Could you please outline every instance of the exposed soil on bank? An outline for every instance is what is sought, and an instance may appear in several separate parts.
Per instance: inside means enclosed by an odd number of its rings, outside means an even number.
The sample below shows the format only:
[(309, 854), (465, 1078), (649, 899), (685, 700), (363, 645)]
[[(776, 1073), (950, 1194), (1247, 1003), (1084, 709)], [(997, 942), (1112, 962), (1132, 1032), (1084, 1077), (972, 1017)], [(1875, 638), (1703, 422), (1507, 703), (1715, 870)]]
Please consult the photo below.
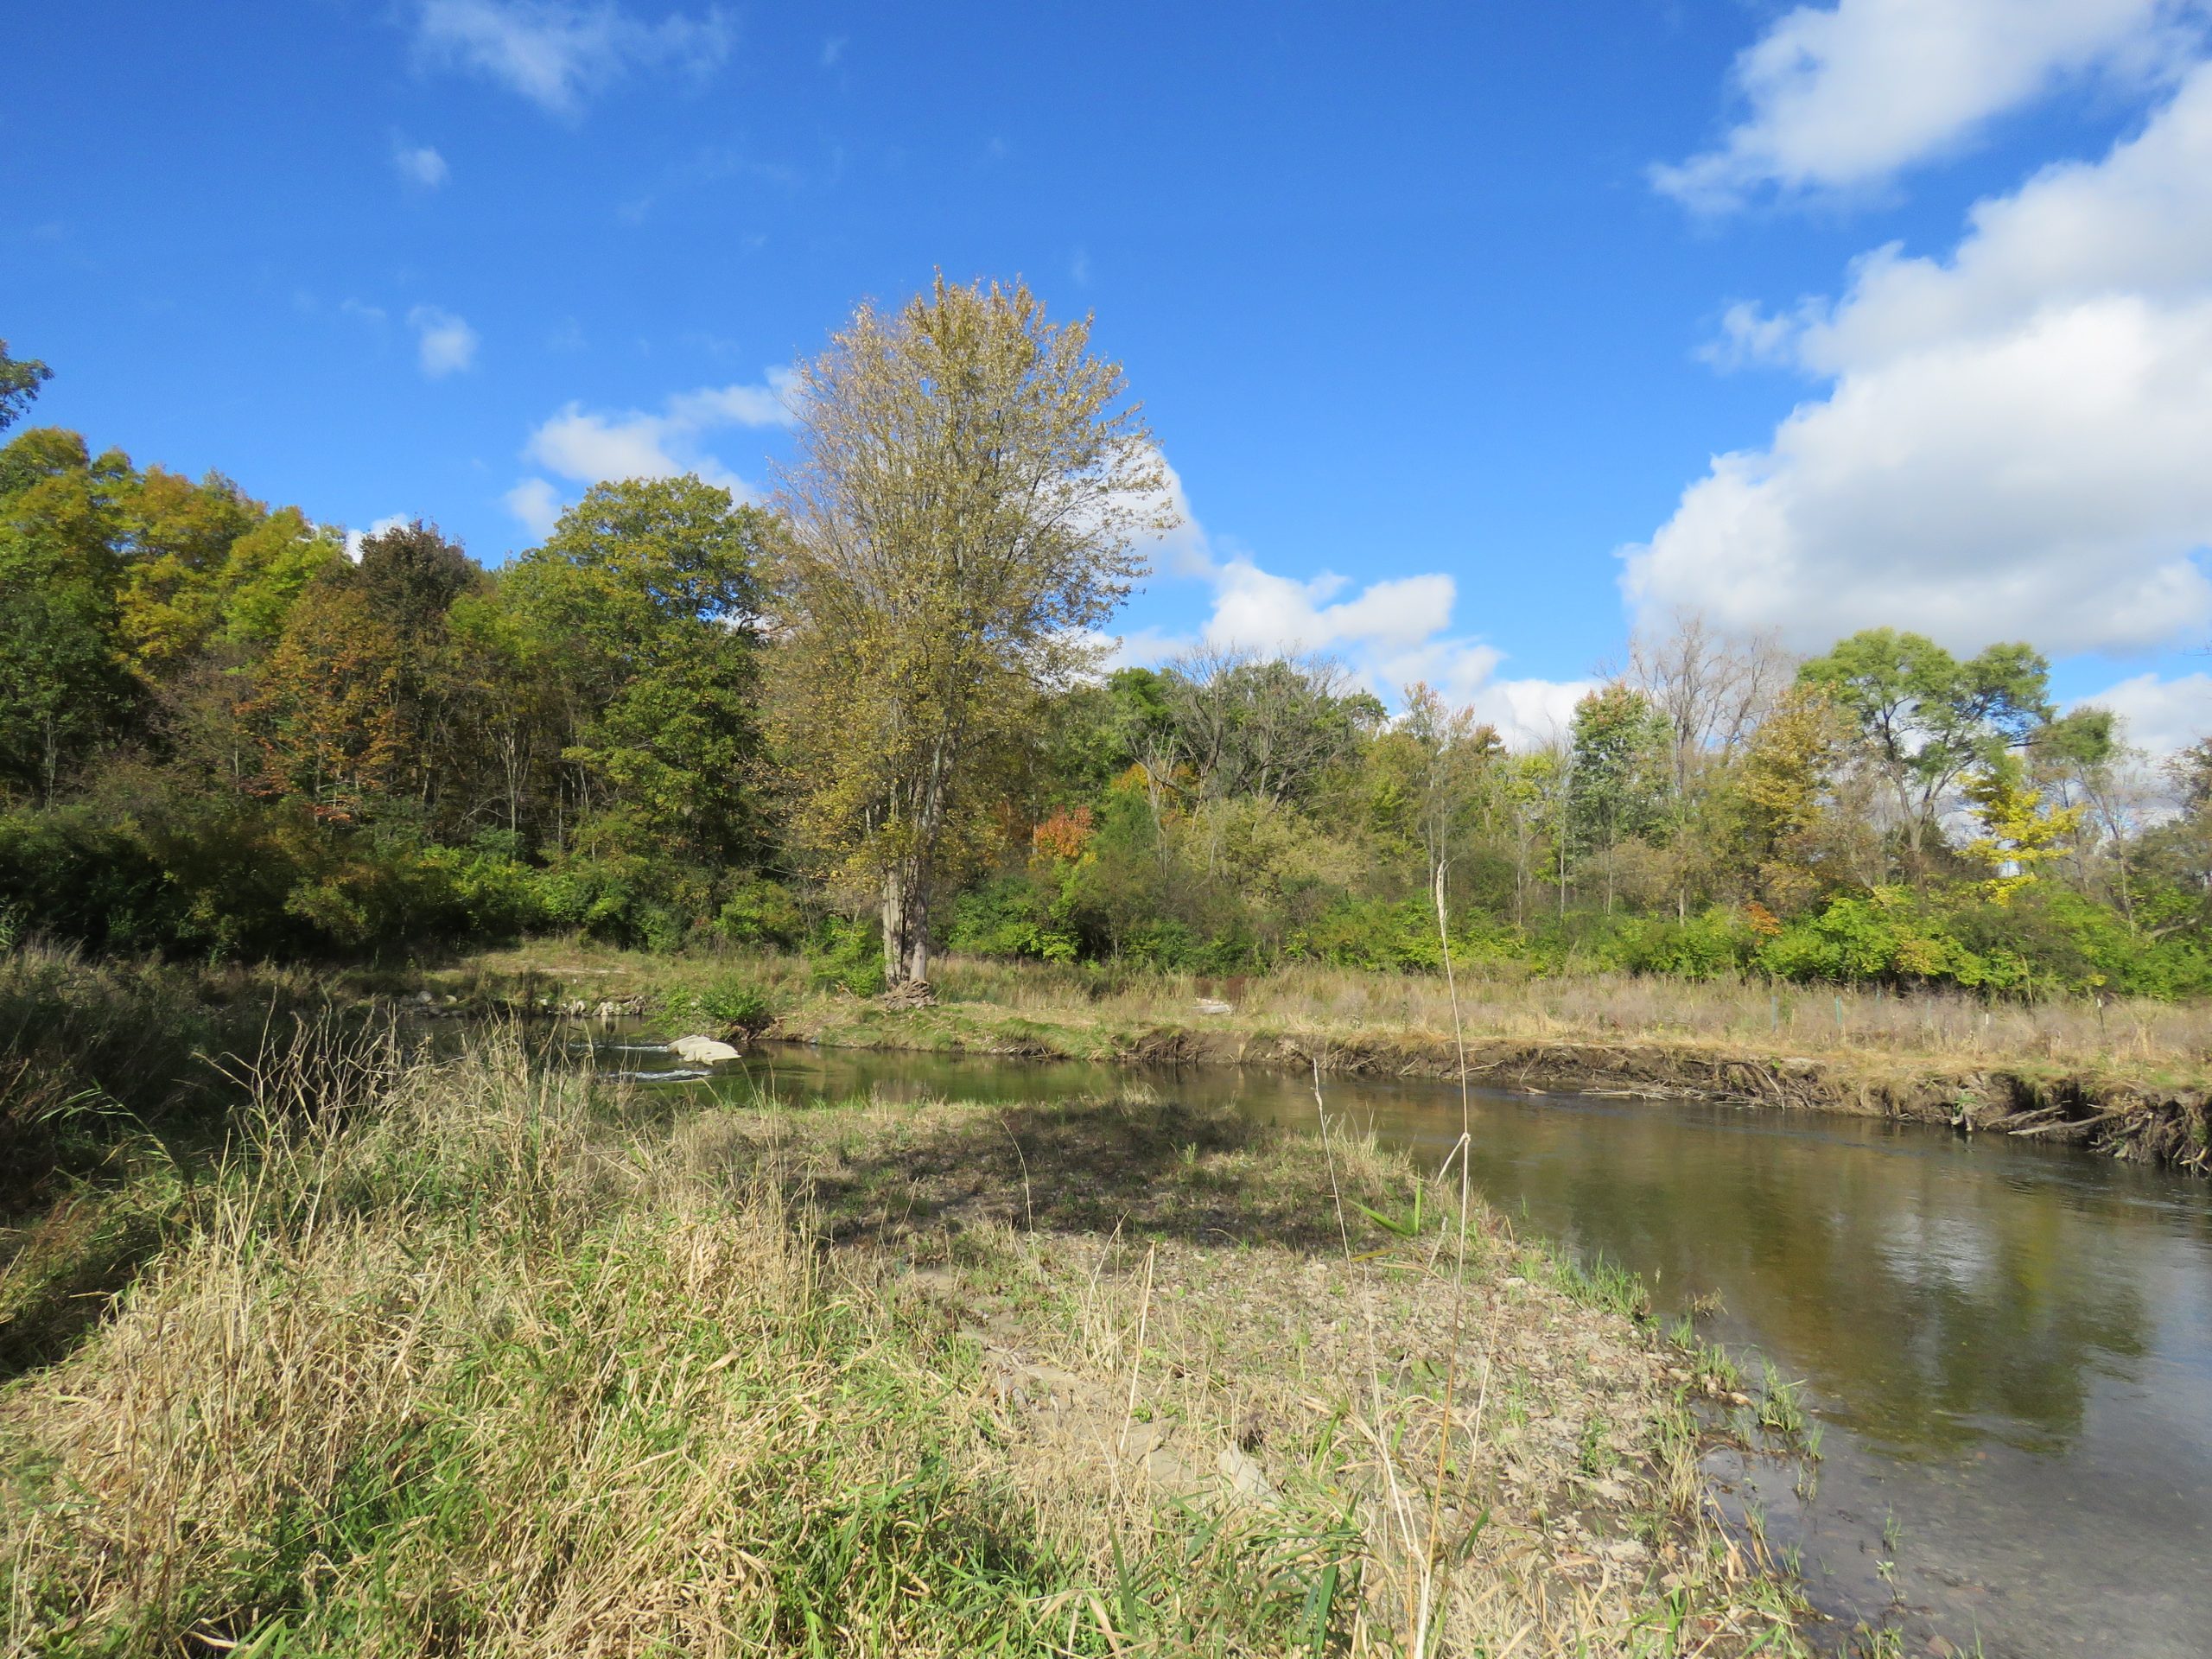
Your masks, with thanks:
[[(1637, 1630), (1681, 1619), (1681, 1650), (1796, 1652), (1796, 1610), (1771, 1564), (1751, 1560), (1708, 1524), (1690, 1402), (1751, 1404), (1733, 1383), (1613, 1303), (1626, 1284), (1598, 1282), (1478, 1205), (1462, 1281), (1448, 1223), (1456, 1196), (1370, 1142), (1332, 1134), (1332, 1153), (1223, 1112), (1157, 1098), (1140, 1082), (1122, 1097), (990, 1109), (956, 1103), (787, 1113), (730, 1112), (699, 1121), (690, 1155), (713, 1166), (778, 1168), (797, 1206), (818, 1218), (834, 1249), (977, 1347), (982, 1408), (1011, 1478), (1042, 1507), (1105, 1513), (1165, 1503), (1317, 1542), (1349, 1529), (1383, 1554), (1432, 1551), (1440, 1565), (1431, 1593), (1445, 1652), (1531, 1650), (1640, 1651)], [(1402, 1569), (1361, 1592), (1408, 1611), (1419, 1586)]]

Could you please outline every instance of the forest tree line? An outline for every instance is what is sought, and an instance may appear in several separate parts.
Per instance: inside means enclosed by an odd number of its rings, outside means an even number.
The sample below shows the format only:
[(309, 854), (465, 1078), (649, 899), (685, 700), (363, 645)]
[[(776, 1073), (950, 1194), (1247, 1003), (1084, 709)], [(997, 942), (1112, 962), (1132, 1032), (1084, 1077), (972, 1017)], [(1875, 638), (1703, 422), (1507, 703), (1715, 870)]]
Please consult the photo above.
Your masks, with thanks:
[[(1165, 527), (1155, 450), (1082, 323), (1052, 324), (1025, 289), (939, 285), (893, 314), (865, 308), (801, 375), (800, 451), (772, 503), (749, 505), (695, 477), (600, 484), (537, 545), (493, 570), (422, 520), (354, 539), (213, 474), (194, 480), (47, 426), (21, 429), (0, 455), (0, 934), (43, 933), (104, 949), (207, 957), (389, 957), (554, 932), (662, 950), (702, 944), (801, 950), (855, 991), (924, 974), (931, 950), (1233, 974), (1299, 960), (1415, 972), (1440, 965), (1440, 908), (1461, 959), (2035, 992), (2075, 988), (2174, 996), (2212, 991), (2212, 746), (2153, 768), (2102, 710), (2056, 711), (2040, 653), (2005, 644), (1964, 659), (1910, 632), (1863, 632), (1810, 660), (1713, 634), (1693, 618), (1637, 642), (1551, 740), (1513, 744), (1427, 687), (1403, 688), (1396, 712), (1329, 661), (1202, 650), (1161, 667), (1102, 671), (1093, 639), (1140, 570), (1143, 539)], [(45, 372), (0, 350), (0, 426), (24, 415)]]

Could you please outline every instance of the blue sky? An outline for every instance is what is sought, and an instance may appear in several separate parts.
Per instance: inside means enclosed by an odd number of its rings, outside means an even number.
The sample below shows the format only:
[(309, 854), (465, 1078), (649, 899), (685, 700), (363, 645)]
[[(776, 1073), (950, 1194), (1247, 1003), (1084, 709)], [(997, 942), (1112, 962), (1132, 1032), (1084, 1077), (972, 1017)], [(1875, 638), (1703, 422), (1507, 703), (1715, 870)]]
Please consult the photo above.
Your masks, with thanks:
[(775, 378), (866, 296), (896, 302), (931, 276), (1024, 275), (1059, 311), (1096, 310), (1100, 346), (1125, 362), (1192, 518), (1125, 619), (1135, 656), (1203, 637), (1331, 651), (1384, 689), (1420, 673), (1520, 730), (1541, 729), (1637, 625), (1684, 609), (1805, 649), (1878, 620), (1927, 629), (1961, 650), (2022, 635), (2055, 650), (2068, 696), (2107, 696), (2159, 746), (2212, 727), (2212, 94), (2199, 0), (1847, 0), (1808, 7), (1614, 0), (1555, 6), (719, 7), (483, 0), (289, 0), (289, 3), (39, 9), (11, 20), (11, 121), (0, 160), (0, 336), (56, 368), (39, 416), (178, 469), (222, 468), (255, 493), (357, 528), (419, 512), (496, 564), (595, 475), (690, 467), (758, 489), (783, 446)]

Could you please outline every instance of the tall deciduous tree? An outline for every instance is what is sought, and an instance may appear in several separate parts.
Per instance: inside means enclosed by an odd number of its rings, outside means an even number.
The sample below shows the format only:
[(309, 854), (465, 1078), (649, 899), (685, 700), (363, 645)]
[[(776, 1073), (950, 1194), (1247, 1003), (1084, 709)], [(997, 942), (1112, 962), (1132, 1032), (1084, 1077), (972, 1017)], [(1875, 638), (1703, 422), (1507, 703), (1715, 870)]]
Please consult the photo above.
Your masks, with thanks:
[(2025, 644), (1999, 644), (1963, 662), (1923, 635), (1882, 628), (1855, 633), (1799, 670), (1800, 683), (1819, 688), (1855, 719), (1866, 754), (1895, 801), (1913, 863), (1919, 865), (1926, 837), (1950, 791), (1968, 772), (1985, 763), (1999, 749), (2021, 747), (2051, 716), (2046, 659)]
[(1667, 793), (1673, 747), (1669, 723), (1643, 694), (1616, 682), (1583, 697), (1575, 709), (1572, 734), (1573, 755), (1568, 823), (1580, 849), (1602, 859), (1605, 874), (1607, 911), (1612, 910), (1615, 894), (1615, 855), (1622, 841), (1652, 831), (1660, 821)]
[(823, 355), (798, 371), (798, 455), (781, 480), (796, 537), (783, 565), (791, 673), (783, 712), (803, 826), (814, 844), (879, 891), (887, 969), (893, 982), (925, 978), (930, 954), (930, 906), (944, 862), (981, 806), (978, 770), (1014, 736), (1040, 690), (1064, 683), (1091, 657), (1084, 636), (1109, 617), (1142, 565), (1139, 540), (1173, 527), (1166, 474), (1118, 365), (1092, 354), (1088, 319), (1057, 325), (1024, 284), (953, 285), (938, 277), (931, 290), (888, 315), (864, 304)]

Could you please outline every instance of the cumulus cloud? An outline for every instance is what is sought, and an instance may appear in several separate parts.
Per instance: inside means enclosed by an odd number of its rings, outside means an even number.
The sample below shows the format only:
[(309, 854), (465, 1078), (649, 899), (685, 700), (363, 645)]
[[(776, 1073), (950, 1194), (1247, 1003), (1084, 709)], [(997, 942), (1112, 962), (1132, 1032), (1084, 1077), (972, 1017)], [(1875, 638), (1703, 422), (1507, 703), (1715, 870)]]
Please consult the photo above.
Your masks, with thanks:
[[(744, 499), (756, 492), (702, 446), (704, 435), (714, 429), (736, 426), (757, 429), (793, 423), (791, 372), (775, 367), (759, 385), (736, 385), (674, 394), (658, 413), (643, 410), (599, 411), (572, 402), (534, 430), (524, 446), (524, 456), (562, 479), (585, 486), (612, 480), (669, 478), (691, 473)], [(543, 535), (556, 520), (563, 505), (558, 488), (542, 476), (520, 480), (505, 499), (511, 512), (535, 534)]]
[(450, 175), (448, 164), (439, 151), (429, 145), (412, 146), (401, 143), (395, 145), (393, 155), (394, 166), (404, 180), (423, 188), (434, 189), (445, 182)]
[(421, 305), (410, 310), (408, 321), (418, 336), (418, 360), (423, 373), (435, 379), (473, 367), (480, 341), (475, 330), (462, 318), (434, 306)]
[(589, 97), (634, 69), (671, 69), (703, 79), (726, 61), (734, 41), (733, 27), (718, 7), (696, 17), (675, 13), (652, 22), (608, 0), (591, 5), (563, 0), (422, 0), (416, 16), (416, 50), (423, 63), (468, 71), (505, 86), (553, 113), (572, 117)]
[(1648, 543), (1626, 550), (1625, 591), (1638, 610), (1690, 608), (1733, 629), (1777, 628), (1791, 645), (1817, 650), (1844, 632), (1883, 623), (1908, 624), (1962, 650), (2017, 637), (2059, 651), (2151, 647), (2212, 625), (2212, 587), (2199, 563), (2212, 538), (2212, 467), (2205, 464), (2204, 433), (2212, 430), (2212, 65), (2192, 69), (2140, 132), (2095, 162), (2059, 164), (1972, 210), (1966, 234), (1947, 258), (1915, 257), (1887, 246), (1857, 261), (1841, 300), (1810, 302), (1778, 319), (1739, 308), (1718, 352), (1784, 360), (1829, 384), (1782, 422), (1766, 448), (1719, 455)]
[(1700, 210), (1726, 209), (1764, 185), (1792, 192), (1875, 187), (1918, 162), (1957, 148), (1996, 117), (2044, 96), (2063, 81), (2094, 72), (2137, 80), (2170, 72), (2189, 56), (2202, 22), (2201, 0), (1838, 0), (1831, 6), (1801, 5), (1778, 18), (1735, 62), (1731, 77), (1745, 112), (1718, 148), (1651, 173), (1656, 188)]
[(1394, 706), (1407, 685), (1425, 681), (1453, 703), (1469, 706), (1515, 744), (1548, 741), (1567, 730), (1574, 704), (1595, 683), (1499, 677), (1505, 654), (1494, 646), (1452, 631), (1458, 586), (1442, 572), (1385, 578), (1362, 585), (1332, 571), (1300, 579), (1269, 571), (1242, 549), (1217, 550), (1189, 506), (1179, 476), (1162, 461), (1170, 496), (1182, 523), (1155, 547), (1154, 568), (1170, 575), (1205, 582), (1212, 592), (1206, 620), (1188, 634), (1147, 629), (1121, 637), (1112, 652), (1115, 662), (1157, 664), (1198, 646), (1333, 657), (1364, 686)]
[(2122, 717), (2126, 741), (2158, 755), (2171, 754), (2212, 734), (2212, 675), (2199, 671), (2164, 680), (2154, 672), (2145, 672), (2123, 680), (2074, 706), (2104, 708)]

